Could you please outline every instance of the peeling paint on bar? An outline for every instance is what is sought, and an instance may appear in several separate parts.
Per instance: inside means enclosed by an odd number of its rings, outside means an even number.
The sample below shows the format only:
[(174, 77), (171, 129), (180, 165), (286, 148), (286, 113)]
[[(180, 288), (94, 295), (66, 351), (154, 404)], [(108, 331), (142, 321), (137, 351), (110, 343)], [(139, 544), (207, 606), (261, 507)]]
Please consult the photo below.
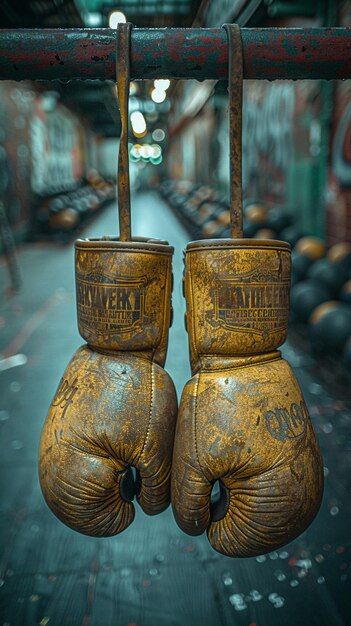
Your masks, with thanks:
[[(19, 30), (0, 30), (0, 80), (50, 80), (59, 79), (65, 81), (72, 79), (115, 79), (116, 31), (109, 29), (23, 29)], [(288, 29), (255, 28), (242, 30), (244, 61), (244, 77), (251, 79), (342, 79), (351, 78), (351, 28)], [(227, 38), (224, 29), (142, 29), (134, 28), (131, 37), (131, 73), (133, 79), (171, 78), (204, 80), (209, 79), (227, 80)]]

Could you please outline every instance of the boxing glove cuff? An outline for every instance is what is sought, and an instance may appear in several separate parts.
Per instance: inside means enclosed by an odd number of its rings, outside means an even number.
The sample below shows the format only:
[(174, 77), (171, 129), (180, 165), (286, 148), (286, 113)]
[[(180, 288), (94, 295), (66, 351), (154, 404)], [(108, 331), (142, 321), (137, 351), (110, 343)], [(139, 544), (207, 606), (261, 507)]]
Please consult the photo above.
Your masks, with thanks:
[(284, 242), (265, 240), (243, 240), (213, 240), (193, 242), (188, 245), (185, 252), (186, 264), (184, 287), (187, 305), (186, 322), (188, 332), (192, 373), (196, 372), (209, 355), (221, 358), (252, 355), (273, 351), (285, 341), (287, 335), (290, 283), (290, 246)]
[(81, 335), (93, 350), (108, 354), (128, 351), (128, 353), (147, 358), (163, 366), (166, 358), (168, 334), (171, 318), (171, 301), (172, 277), (171, 264), (174, 248), (161, 241), (141, 239), (130, 242), (121, 242), (117, 240), (81, 239), (75, 242), (75, 264), (78, 328)]

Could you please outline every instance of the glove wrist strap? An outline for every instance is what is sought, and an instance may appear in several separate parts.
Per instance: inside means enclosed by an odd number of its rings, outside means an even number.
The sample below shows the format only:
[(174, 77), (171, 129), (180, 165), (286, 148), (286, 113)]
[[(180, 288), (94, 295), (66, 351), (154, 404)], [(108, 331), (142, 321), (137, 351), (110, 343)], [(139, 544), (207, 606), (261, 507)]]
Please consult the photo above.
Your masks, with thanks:
[(263, 363), (281, 358), (281, 353), (278, 349), (271, 352), (254, 355), (250, 355), (246, 357), (231, 355), (226, 356), (220, 355), (200, 355), (199, 360), (199, 368), (203, 371), (210, 370), (212, 371), (246, 367)]

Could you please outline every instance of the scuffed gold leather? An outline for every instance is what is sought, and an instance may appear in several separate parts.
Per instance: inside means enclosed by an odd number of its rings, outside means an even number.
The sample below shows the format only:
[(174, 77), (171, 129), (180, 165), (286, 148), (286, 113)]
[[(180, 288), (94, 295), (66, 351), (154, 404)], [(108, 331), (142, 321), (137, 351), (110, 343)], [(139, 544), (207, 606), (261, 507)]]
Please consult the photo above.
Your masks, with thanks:
[(100, 536), (108, 536), (116, 534), (127, 528), (134, 518), (134, 505), (122, 498), (120, 491), (120, 474), (131, 464), (140, 471), (141, 488), (138, 500), (144, 511), (152, 515), (161, 512), (168, 506), (170, 497), (169, 489), (172, 449), (177, 409), (175, 390), (169, 375), (159, 366), (147, 360), (122, 353), (107, 357), (84, 346), (76, 351), (63, 376), (47, 417), (41, 438), (39, 475), (42, 489), (47, 503), (59, 519), (72, 528), (84, 534)]
[(250, 355), (274, 350), (286, 340), (288, 326), (289, 295), (290, 285), (290, 246), (284, 242), (279, 242), (238, 239), (239, 240), (214, 240), (193, 242), (188, 245), (186, 251), (185, 294), (187, 305), (187, 324), (192, 372), (198, 369), (206, 355), (223, 357), (237, 355)]
[[(289, 278), (289, 249), (278, 242), (223, 242), (200, 242), (189, 245), (186, 252), (185, 288), (190, 351), (192, 356), (193, 377), (184, 388), (177, 422), (172, 471), (172, 506), (177, 523), (187, 534), (196, 535), (207, 530), (209, 540), (214, 549), (228, 556), (243, 557), (259, 555), (276, 549), (289, 542), (306, 528), (318, 512), (323, 490), (322, 459), (307, 408), (291, 368), (276, 349), (285, 336), (287, 324), (287, 312), (278, 304), (287, 298), (285, 284)], [(226, 282), (244, 292), (246, 287), (270, 284), (278, 285), (277, 291), (266, 290), (264, 303), (273, 313), (265, 324), (265, 315), (249, 318), (243, 305), (243, 324), (239, 324), (240, 303), (245, 304), (242, 295), (228, 295)], [(227, 505), (220, 520), (211, 519), (210, 499), (212, 487), (216, 480), (220, 481), (227, 495)], [(218, 294), (224, 282), (224, 295)], [(235, 309), (232, 314), (229, 306), (232, 302)], [(258, 306), (264, 301), (256, 299)]]
[(111, 241), (89, 240), (76, 240), (75, 246), (77, 313), (79, 332), (89, 345), (99, 351), (143, 351), (145, 355), (161, 365), (165, 363), (170, 319), (171, 276), (171, 262), (174, 249), (170, 246), (156, 241), (134, 240), (130, 242)]
[(58, 518), (71, 528), (87, 535), (108, 536), (122, 532), (134, 519), (134, 506), (123, 490), (126, 468), (135, 467), (140, 477), (137, 500), (145, 512), (151, 515), (164, 511), (170, 501), (170, 479), (172, 451), (177, 411), (177, 398), (172, 380), (162, 367), (166, 356), (170, 312), (172, 248), (163, 243), (139, 241), (126, 244), (107, 241), (78, 241), (76, 245), (78, 314), (80, 332), (90, 344), (78, 349), (67, 367), (51, 405), (42, 433), (39, 457), (40, 484), (47, 503)]

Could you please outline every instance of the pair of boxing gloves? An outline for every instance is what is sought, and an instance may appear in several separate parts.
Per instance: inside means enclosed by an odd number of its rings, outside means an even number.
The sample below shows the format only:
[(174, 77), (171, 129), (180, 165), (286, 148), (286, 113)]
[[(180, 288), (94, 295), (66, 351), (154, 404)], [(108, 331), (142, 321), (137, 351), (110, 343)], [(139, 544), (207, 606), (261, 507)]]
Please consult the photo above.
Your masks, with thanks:
[[(77, 240), (76, 245), (76, 287), (79, 332), (87, 343), (76, 351), (63, 376), (47, 416), (40, 445), (40, 482), (46, 501), (58, 518), (70, 527), (86, 535), (111, 536), (124, 530), (134, 519), (134, 496), (144, 511), (152, 515), (163, 511), (171, 500), (176, 523), (190, 536), (207, 532), (212, 548), (228, 556), (248, 557), (278, 549), (301, 533), (317, 514), (323, 490), (322, 460), (306, 405), (291, 369), (277, 349), (286, 339), (290, 280), (290, 249), (286, 243), (255, 240), (214, 240), (189, 243), (185, 253), (184, 291), (192, 377), (183, 390), (179, 411), (173, 382), (163, 367), (166, 357), (169, 327), (171, 320), (172, 262), (173, 248), (163, 241), (141, 239), (128, 242), (101, 240)], [(211, 503), (213, 484), (219, 481), (220, 498)]]

